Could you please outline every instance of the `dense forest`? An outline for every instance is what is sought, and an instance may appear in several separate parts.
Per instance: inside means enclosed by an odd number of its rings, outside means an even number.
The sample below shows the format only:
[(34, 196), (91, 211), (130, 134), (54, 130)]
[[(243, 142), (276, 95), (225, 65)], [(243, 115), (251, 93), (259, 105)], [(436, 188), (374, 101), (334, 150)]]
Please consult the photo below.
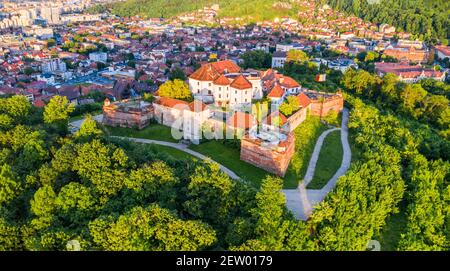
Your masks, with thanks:
[(450, 38), (450, 2), (446, 0), (381, 0), (377, 1), (361, 0), (317, 0), (321, 3), (328, 3), (332, 8), (352, 14), (374, 23), (386, 23), (394, 26), (399, 30), (414, 34), (414, 37), (434, 43), (440, 41), (447, 45)]

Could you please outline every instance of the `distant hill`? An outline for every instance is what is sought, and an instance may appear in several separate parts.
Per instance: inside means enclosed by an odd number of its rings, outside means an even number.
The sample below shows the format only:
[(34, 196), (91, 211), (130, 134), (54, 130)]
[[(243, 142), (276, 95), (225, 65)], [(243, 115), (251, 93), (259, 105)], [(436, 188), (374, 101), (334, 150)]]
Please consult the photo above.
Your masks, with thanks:
[(114, 4), (111, 8), (112, 13), (122, 16), (131, 16), (138, 15), (144, 17), (162, 17), (167, 18), (187, 12), (191, 12), (214, 4), (220, 4), (219, 17), (237, 17), (244, 18), (246, 22), (255, 22), (265, 20), (270, 20), (276, 17), (286, 16), (290, 15), (295, 16), (300, 9), (299, 5), (293, 4), (288, 0), (194, 0), (189, 1), (187, 0), (127, 0), (129, 1)]
[(149, 0), (130, 0), (123, 2), (119, 2), (112, 5), (111, 9), (112, 13), (125, 17), (138, 15), (142, 17), (166, 17), (164, 18), (170, 17), (186, 12), (190, 12), (221, 1), (209, 0)]
[(450, 1), (446, 0), (317, 0), (322, 3), (328, 3), (332, 8), (355, 15), (365, 20), (375, 23), (386, 23), (394, 26), (398, 29), (414, 34), (418, 38), (433, 42), (439, 40), (446, 44), (450, 38)]
[[(309, 0), (316, 1), (319, 5), (328, 4), (334, 9), (355, 15), (365, 20), (375, 23), (385, 23), (395, 26), (398, 30), (413, 33), (415, 38), (426, 40), (432, 43), (442, 42), (447, 45), (450, 35), (450, 1), (446, 0)], [(161, 17), (168, 18), (182, 13), (191, 12), (215, 4), (220, 4), (219, 17), (236, 17), (243, 18), (245, 23), (256, 22), (266, 20), (271, 20), (277, 17), (289, 16), (296, 19), (298, 11), (302, 9), (302, 5), (296, 4), (294, 0), (129, 0), (109, 6), (112, 13), (125, 17), (138, 15), (144, 17)]]

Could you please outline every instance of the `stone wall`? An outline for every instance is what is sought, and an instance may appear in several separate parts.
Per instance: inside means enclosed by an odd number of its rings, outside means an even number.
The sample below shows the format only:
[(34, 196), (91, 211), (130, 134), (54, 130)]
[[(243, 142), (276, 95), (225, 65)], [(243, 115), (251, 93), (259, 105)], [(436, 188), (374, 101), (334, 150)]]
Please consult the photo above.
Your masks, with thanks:
[(287, 131), (290, 132), (294, 131), (301, 123), (305, 121), (307, 117), (307, 113), (311, 106), (310, 105), (305, 108), (302, 108), (287, 119), (287, 123), (285, 124), (284, 124), (282, 128)]
[(338, 113), (342, 111), (344, 106), (344, 101), (342, 96), (337, 95), (332, 98), (326, 99), (322, 104), (322, 102), (318, 100), (312, 101), (311, 105), (311, 115), (323, 117), (327, 116), (330, 110), (331, 111), (332, 110)]
[(103, 124), (114, 127), (133, 128), (142, 129), (146, 127), (150, 122), (153, 117), (153, 108), (152, 107), (141, 109), (143, 110), (130, 109), (126, 111), (118, 108), (112, 104), (110, 105), (105, 105), (103, 108)]
[[(175, 122), (179, 119), (183, 117), (183, 111), (178, 109), (173, 108), (164, 106), (154, 103), (154, 112), (155, 120), (159, 123), (169, 127), (173, 126)], [(179, 120), (178, 126), (180, 126), (181, 127), (183, 122)]]
[(247, 135), (241, 139), (241, 151), (240, 158), (241, 160), (254, 165), (278, 176), (284, 177), (292, 157), (295, 151), (295, 138), (291, 132), (287, 136), (287, 140), (280, 143), (279, 145), (272, 148), (264, 146), (264, 143), (257, 139), (252, 139)]

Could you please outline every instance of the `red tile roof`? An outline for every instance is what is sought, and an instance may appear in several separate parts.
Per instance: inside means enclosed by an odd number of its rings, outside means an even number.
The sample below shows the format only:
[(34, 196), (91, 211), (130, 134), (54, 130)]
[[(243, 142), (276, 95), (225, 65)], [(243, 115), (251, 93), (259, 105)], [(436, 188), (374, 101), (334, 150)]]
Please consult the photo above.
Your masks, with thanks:
[(240, 67), (233, 62), (229, 60), (223, 60), (225, 61), (221, 61), (210, 63), (208, 63), (203, 65), (189, 77), (192, 79), (202, 81), (213, 81), (216, 79), (221, 75), (225, 73), (236, 73), (241, 71)]
[(301, 107), (306, 108), (310, 103), (311, 105), (311, 101), (310, 99), (306, 94), (302, 92), (303, 93), (301, 93), (297, 96), (299, 101), (300, 106), (303, 106)]
[(177, 109), (182, 110), (189, 110), (193, 112), (201, 112), (207, 109), (207, 105), (202, 102), (198, 100), (194, 100), (193, 102), (189, 103), (188, 102), (172, 98), (164, 97), (160, 97), (156, 102), (156, 103), (166, 107), (174, 108), (177, 107)]
[(191, 79), (202, 81), (213, 81), (219, 77), (220, 77), (220, 75), (210, 64), (207, 64), (203, 65), (190, 76)]
[(45, 107), (46, 104), (41, 100), (34, 100), (33, 105), (37, 107)]
[(231, 73), (235, 73), (240, 72), (241, 68), (233, 62), (229, 60), (222, 60), (224, 61), (220, 61), (211, 63), (215, 70), (222, 74), (225, 72)]
[(230, 80), (224, 75), (222, 75), (216, 79), (213, 83), (216, 85), (224, 85), (222, 86), (228, 85), (230, 84)]
[(292, 78), (288, 76), (283, 76), (279, 81), (282, 86), (286, 88), (296, 88), (301, 86)]
[(286, 93), (285, 92), (281, 87), (280, 85), (276, 84), (272, 89), (268, 95), (269, 98), (279, 98), (284, 97), (282, 96)]
[(172, 108), (176, 106), (180, 106), (183, 105), (187, 108), (189, 104), (189, 103), (186, 102), (181, 100), (165, 97), (161, 97), (155, 102), (161, 105), (166, 107), (170, 107)]
[(230, 86), (237, 89), (250, 89), (252, 88), (252, 84), (241, 74), (232, 82)]

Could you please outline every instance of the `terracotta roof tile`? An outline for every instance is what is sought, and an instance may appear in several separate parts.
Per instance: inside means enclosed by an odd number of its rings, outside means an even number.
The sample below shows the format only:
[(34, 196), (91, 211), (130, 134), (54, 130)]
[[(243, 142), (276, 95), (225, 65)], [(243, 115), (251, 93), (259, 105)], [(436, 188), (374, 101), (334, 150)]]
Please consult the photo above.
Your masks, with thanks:
[(268, 95), (269, 98), (279, 98), (284, 97), (282, 96), (286, 93), (285, 92), (281, 87), (280, 85), (276, 84), (272, 89)]
[(180, 106), (184, 105), (186, 109), (189, 105), (190, 104), (186, 102), (181, 100), (165, 97), (160, 97), (156, 102), (156, 103), (166, 107), (170, 107), (172, 108), (176, 106)]
[(233, 81), (230, 86), (237, 89), (247, 89), (252, 88), (252, 85), (242, 74), (233, 80)]
[(303, 93), (301, 93), (297, 96), (299, 101), (300, 106), (303, 106), (301, 107), (306, 108), (310, 103), (311, 105), (311, 101), (310, 99), (306, 94), (302, 92)]
[(216, 85), (224, 85), (222, 86), (228, 85), (230, 84), (230, 80), (224, 75), (222, 75), (216, 79), (213, 83)]

